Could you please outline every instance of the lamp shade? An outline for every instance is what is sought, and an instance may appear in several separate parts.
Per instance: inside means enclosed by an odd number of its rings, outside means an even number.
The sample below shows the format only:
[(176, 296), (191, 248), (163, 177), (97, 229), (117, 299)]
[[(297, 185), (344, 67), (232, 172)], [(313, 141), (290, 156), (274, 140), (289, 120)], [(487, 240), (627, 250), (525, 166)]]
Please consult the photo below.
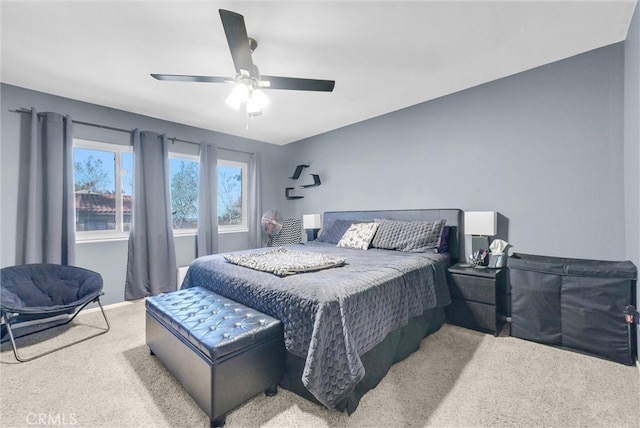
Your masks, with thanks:
[(320, 229), (322, 226), (321, 215), (319, 214), (306, 214), (308, 215), (303, 215), (303, 228), (306, 229)]
[(249, 96), (249, 88), (245, 84), (239, 83), (234, 88), (230, 95), (226, 98), (225, 102), (230, 106), (236, 110), (239, 110), (240, 106), (248, 100)]
[(493, 211), (473, 211), (473, 212), (464, 212), (465, 234), (470, 235), (494, 236), (497, 232), (497, 213)]

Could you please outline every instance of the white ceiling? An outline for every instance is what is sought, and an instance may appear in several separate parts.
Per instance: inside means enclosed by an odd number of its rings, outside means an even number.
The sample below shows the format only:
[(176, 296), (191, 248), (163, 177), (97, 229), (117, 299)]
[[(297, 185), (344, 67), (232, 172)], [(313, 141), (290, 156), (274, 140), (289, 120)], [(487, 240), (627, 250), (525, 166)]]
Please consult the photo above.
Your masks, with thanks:
[[(296, 1), (225, 2), (205, 1), (1, 1), (2, 65), (0, 77), (4, 83), (275, 144), (286, 144), (403, 108), (600, 47), (625, 40), (637, 0), (575, 1), (384, 1)], [(233, 77), (235, 73), (217, 8), (229, 9), (244, 15), (249, 35), (258, 40), (259, 46), (252, 58), (263, 74), (336, 80), (333, 93), (268, 90), (270, 101), (262, 116), (254, 119), (246, 130), (246, 116), (227, 107), (224, 100), (232, 88), (231, 84), (163, 82), (151, 78), (148, 73), (213, 75)]]

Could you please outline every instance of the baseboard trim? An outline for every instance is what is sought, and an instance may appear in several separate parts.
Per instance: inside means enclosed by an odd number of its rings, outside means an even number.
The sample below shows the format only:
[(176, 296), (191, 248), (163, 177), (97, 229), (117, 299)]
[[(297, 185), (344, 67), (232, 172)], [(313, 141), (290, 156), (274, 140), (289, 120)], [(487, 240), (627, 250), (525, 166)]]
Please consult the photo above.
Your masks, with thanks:
[[(111, 304), (107, 305), (103, 305), (103, 308), (106, 310), (124, 306), (127, 306), (135, 303), (139, 300), (134, 300), (136, 301), (125, 301)], [(84, 313), (89, 313), (101, 310), (98, 306), (81, 311)]]

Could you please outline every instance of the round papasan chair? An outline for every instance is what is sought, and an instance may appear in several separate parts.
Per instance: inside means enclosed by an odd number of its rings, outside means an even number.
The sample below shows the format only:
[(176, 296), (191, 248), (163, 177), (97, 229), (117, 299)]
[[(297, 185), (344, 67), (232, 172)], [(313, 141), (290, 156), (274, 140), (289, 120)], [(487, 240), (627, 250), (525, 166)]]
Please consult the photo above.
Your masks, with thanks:
[[(2, 338), (8, 333), (16, 359), (22, 362), (31, 360), (107, 332), (110, 326), (100, 300), (103, 284), (102, 278), (99, 273), (78, 267), (65, 265), (43, 263), (6, 267), (0, 270), (1, 283), (0, 290), (0, 313), (2, 325)], [(79, 312), (92, 302), (96, 302), (99, 306), (106, 323), (106, 329), (100, 329), (99, 333), (28, 358), (20, 358), (15, 339), (40, 332), (69, 323), (77, 316)], [(27, 321), (45, 320), (62, 315), (70, 315), (65, 321), (15, 337), (12, 329)]]

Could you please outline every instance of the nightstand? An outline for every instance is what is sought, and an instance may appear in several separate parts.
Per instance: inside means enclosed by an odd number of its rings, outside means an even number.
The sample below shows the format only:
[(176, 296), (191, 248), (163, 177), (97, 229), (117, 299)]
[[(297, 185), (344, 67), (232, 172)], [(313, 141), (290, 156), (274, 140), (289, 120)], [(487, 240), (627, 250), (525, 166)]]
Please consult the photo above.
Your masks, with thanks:
[(452, 300), (452, 304), (445, 308), (447, 321), (449, 323), (473, 329), (492, 333), (497, 336), (500, 332), (503, 324), (509, 314), (510, 293), (508, 289), (506, 268), (497, 269), (464, 267), (460, 264), (456, 264), (448, 269), (447, 277)]

